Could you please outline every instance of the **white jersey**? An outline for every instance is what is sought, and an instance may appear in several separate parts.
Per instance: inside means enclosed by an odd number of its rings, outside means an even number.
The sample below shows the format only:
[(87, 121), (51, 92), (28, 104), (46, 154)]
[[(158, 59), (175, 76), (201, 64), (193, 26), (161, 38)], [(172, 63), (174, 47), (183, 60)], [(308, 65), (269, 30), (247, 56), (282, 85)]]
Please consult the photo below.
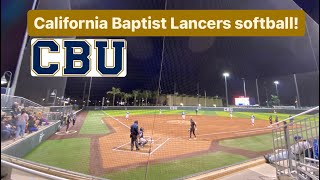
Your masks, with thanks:
[(251, 121), (254, 125), (255, 117), (254, 116), (251, 116)]
[(182, 112), (182, 119), (185, 120), (185, 114), (186, 113)]
[(129, 117), (129, 112), (127, 112), (125, 118), (128, 119)]

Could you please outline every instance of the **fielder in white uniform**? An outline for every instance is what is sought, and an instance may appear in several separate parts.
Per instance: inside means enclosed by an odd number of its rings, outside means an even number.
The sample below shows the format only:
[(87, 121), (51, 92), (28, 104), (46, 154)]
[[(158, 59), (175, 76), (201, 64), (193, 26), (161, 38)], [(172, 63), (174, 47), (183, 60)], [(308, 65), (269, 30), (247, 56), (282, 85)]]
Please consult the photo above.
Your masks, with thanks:
[(233, 114), (232, 113), (234, 112), (230, 111), (230, 117), (232, 120)]
[(130, 114), (127, 110), (125, 118), (127, 121), (129, 118), (129, 114)]
[(185, 112), (183, 110), (182, 115), (182, 119), (185, 120)]
[(253, 115), (252, 114), (251, 119), (252, 126), (254, 126), (255, 122), (255, 116)]

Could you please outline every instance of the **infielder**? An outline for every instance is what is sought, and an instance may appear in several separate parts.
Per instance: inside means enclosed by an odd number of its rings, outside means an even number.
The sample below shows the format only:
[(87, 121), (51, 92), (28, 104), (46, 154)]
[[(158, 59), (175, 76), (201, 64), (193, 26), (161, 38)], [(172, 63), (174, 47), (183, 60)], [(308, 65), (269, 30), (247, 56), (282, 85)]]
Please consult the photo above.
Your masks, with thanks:
[(127, 121), (129, 118), (129, 114), (130, 114), (127, 110), (125, 118)]
[[(279, 119), (278, 121), (278, 116), (276, 114), (275, 119), (275, 123), (278, 123)], [(279, 124), (276, 125), (279, 127)]]
[(272, 115), (269, 116), (269, 122), (271, 126), (273, 122), (272, 121)]
[(196, 135), (195, 132), (197, 125), (196, 127), (196, 122), (192, 119), (192, 115), (191, 117), (190, 122), (190, 127), (189, 132), (190, 130), (190, 136), (189, 140), (191, 140), (192, 136), (192, 133), (194, 135), (194, 139), (196, 139)]
[(255, 116), (253, 115), (252, 114), (251, 119), (252, 126), (254, 126), (255, 122)]
[(183, 110), (181, 117), (182, 115), (182, 120), (185, 120), (185, 112)]
[(230, 111), (230, 118), (232, 119), (233, 114), (232, 116), (232, 113), (234, 112)]
[(197, 114), (199, 109), (198, 108), (195, 110), (196, 116)]

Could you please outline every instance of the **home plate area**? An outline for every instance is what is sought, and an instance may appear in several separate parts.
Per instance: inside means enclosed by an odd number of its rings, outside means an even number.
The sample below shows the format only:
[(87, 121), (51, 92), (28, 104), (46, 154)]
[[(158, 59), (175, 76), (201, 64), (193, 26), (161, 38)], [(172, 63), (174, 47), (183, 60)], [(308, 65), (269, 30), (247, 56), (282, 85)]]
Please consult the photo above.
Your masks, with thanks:
[(148, 143), (143, 146), (139, 146), (140, 150), (138, 151), (137, 152), (135, 146), (133, 151), (131, 151), (131, 142), (128, 142), (124, 144), (118, 146), (113, 149), (115, 151), (120, 151), (124, 152), (125, 151), (129, 152), (133, 152), (141, 154), (145, 154), (148, 155), (150, 151), (150, 153), (151, 155), (161, 148), (170, 138), (166, 138), (160, 137), (152, 138), (149, 136), (145, 136), (145, 139), (148, 140)]

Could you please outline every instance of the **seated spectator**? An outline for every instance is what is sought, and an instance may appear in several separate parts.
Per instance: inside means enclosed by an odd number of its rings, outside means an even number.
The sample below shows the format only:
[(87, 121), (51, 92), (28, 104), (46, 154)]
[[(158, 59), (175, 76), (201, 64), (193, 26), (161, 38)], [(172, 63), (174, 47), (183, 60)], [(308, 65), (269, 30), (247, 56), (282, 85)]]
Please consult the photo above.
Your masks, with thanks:
[(11, 136), (10, 130), (6, 127), (6, 126), (4, 118), (1, 118), (1, 141), (8, 140)]
[[(296, 143), (290, 146), (290, 155), (288, 151), (289, 150), (284, 149), (282, 150), (278, 150), (278, 152), (274, 154), (269, 154), (264, 156), (266, 160), (267, 163), (273, 163), (279, 161), (285, 160), (289, 158), (290, 157), (292, 157), (296, 159), (300, 157), (300, 156), (304, 154), (307, 157), (312, 157), (312, 147), (308, 141), (304, 140), (303, 140), (301, 136), (295, 136), (294, 138), (295, 142)], [(306, 153), (309, 152), (310, 152), (310, 154)]]
[(31, 133), (37, 131), (38, 131), (38, 129), (35, 122), (34, 116), (30, 116), (28, 122), (28, 132)]

